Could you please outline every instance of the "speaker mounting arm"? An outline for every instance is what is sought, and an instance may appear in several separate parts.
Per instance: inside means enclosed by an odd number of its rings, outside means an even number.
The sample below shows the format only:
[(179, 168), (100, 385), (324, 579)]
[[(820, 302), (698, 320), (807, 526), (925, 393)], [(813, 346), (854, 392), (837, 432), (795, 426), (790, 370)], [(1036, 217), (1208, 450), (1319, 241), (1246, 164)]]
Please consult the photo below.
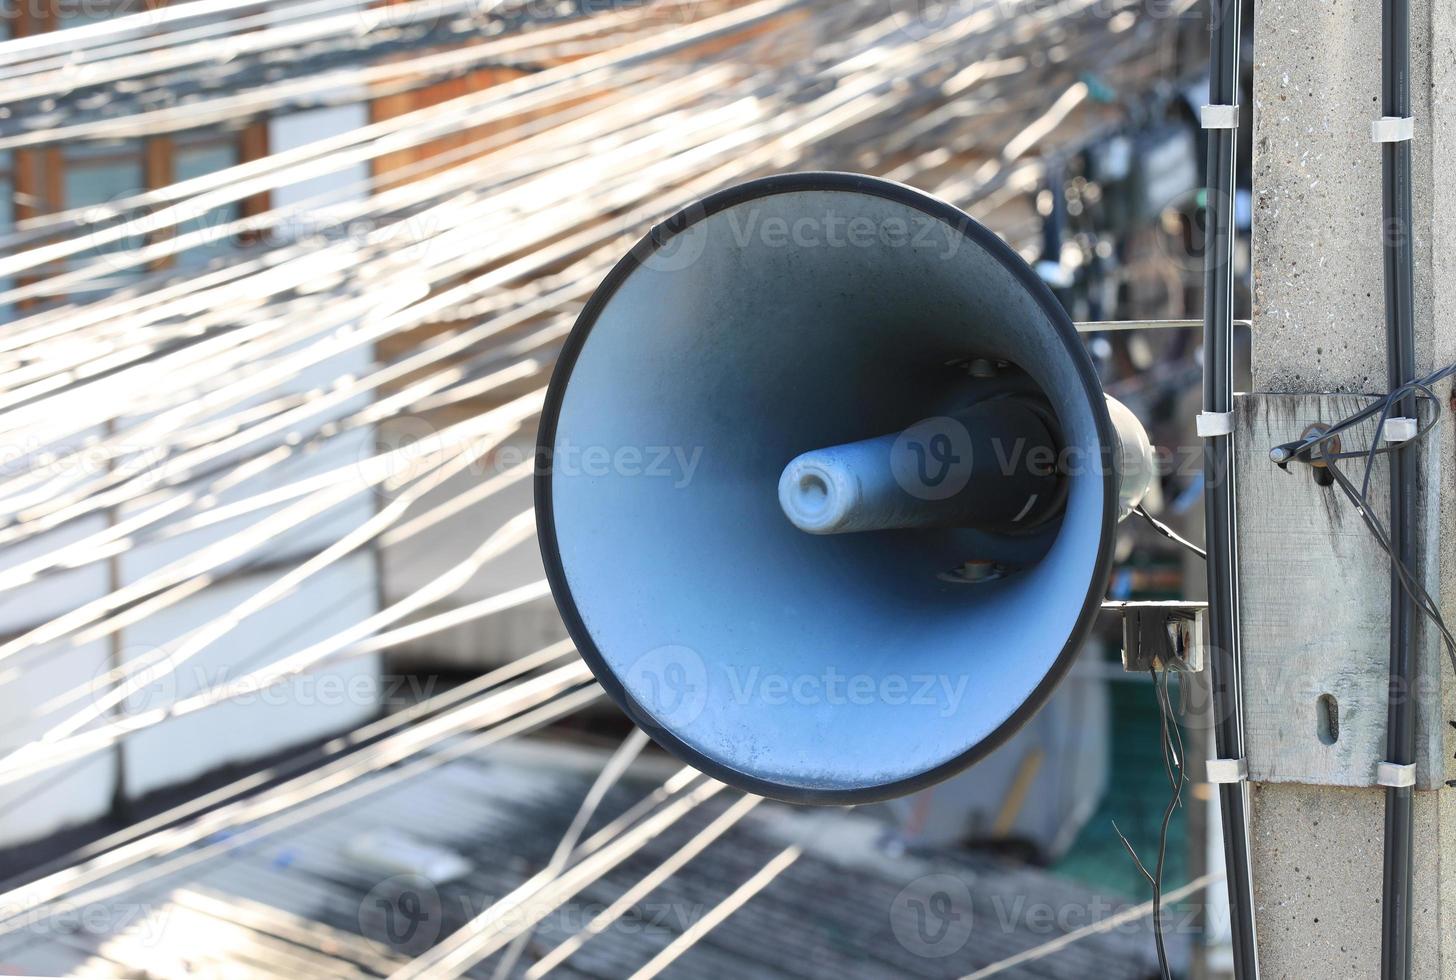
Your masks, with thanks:
[(1203, 670), (1204, 660), (1202, 637), (1203, 620), (1207, 607), (1207, 602), (1171, 601), (1104, 601), (1103, 611), (1116, 611), (1123, 617), (1123, 644), (1122, 657), (1124, 670), (1130, 672), (1170, 669), (1182, 672), (1197, 672)]

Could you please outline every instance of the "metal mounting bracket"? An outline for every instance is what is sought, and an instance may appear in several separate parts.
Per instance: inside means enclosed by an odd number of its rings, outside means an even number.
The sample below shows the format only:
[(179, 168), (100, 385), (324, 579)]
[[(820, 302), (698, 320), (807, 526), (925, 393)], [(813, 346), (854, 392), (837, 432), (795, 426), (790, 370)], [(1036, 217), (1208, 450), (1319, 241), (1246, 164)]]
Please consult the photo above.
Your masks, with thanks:
[(1198, 672), (1204, 668), (1203, 625), (1207, 604), (1203, 602), (1163, 601), (1125, 602), (1109, 601), (1103, 603), (1103, 609), (1121, 612), (1123, 619), (1123, 667), (1125, 671), (1145, 673), (1151, 670), (1171, 669), (1183, 672)]
[[(1339, 393), (1255, 393), (1235, 396), (1234, 470), (1237, 480), (1240, 665), (1245, 755), (1251, 782), (1358, 787), (1377, 786), (1378, 764), (1387, 760), (1386, 725), (1390, 687), (1389, 656), (1390, 560), (1338, 487), (1322, 482), (1318, 466), (1282, 468), (1271, 461), (1270, 448), (1290, 446), (1377, 403), (1380, 396)], [(1440, 657), (1421, 656), (1413, 683), (1415, 741), (1416, 791), (1439, 789), (1446, 778), (1448, 724), (1440, 700)], [(1357, 452), (1381, 436), (1374, 416), (1345, 434), (1345, 451)], [(1375, 466), (1370, 480), (1369, 501), (1382, 514), (1389, 503), (1388, 468)], [(1433, 407), (1421, 399), (1417, 415), (1423, 428), (1434, 421)]]

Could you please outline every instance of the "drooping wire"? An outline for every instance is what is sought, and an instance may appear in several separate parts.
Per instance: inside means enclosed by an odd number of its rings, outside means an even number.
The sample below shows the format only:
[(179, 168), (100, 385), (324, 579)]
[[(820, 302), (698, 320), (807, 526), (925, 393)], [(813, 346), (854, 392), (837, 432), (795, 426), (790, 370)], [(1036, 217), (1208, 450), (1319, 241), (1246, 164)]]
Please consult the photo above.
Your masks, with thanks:
[(1389, 557), (1393, 567), (1407, 591), (1417, 599), (1417, 605), (1440, 633), (1454, 671), (1456, 671), (1456, 638), (1448, 627), (1437, 604), (1407, 565), (1396, 556), (1390, 537), (1382, 522), (1372, 512), (1362, 490), (1357, 490), (1349, 479), (1333, 461), (1327, 461), (1326, 467), (1348, 500), (1353, 504), (1384, 553)]
[[(1273, 448), (1270, 452), (1271, 459), (1282, 466), (1294, 461), (1309, 461), (1316, 456), (1321, 460), (1367, 457), (1371, 460), (1377, 455), (1392, 452), (1423, 437), (1432, 430), (1438, 421), (1441, 408), (1439, 399), (1433, 393), (1432, 386), (1456, 373), (1456, 362), (1421, 378), (1411, 381), (1354, 413), (1327, 429)], [(1374, 442), (1369, 450), (1327, 452), (1324, 445), (1346, 431), (1373, 417), (1379, 416), (1382, 428), (1376, 432), (1377, 441), (1392, 408), (1403, 398), (1412, 392), (1433, 403), (1436, 415), (1428, 424), (1420, 428), (1412, 440), (1382, 446)]]
[(1173, 713), (1169, 691), (1169, 673), (1166, 669), (1161, 673), (1162, 683), (1154, 686), (1158, 696), (1167, 766), (1170, 781), (1171, 795), (1164, 812), (1160, 829), (1158, 856), (1154, 876), (1157, 884), (1154, 893), (1155, 910), (1153, 918), (1155, 935), (1161, 968), (1166, 976), (1169, 972), (1164, 946), (1161, 897), (1169, 831), (1173, 814), (1181, 805), (1181, 795), (1185, 782), (1184, 752), (1181, 730)]
[(1172, 980), (1165, 944), (1162, 915), (1162, 884), (1166, 860), (1168, 838), (1173, 814), (1181, 805), (1181, 795), (1186, 782), (1184, 746), (1181, 731), (1175, 716), (1169, 691), (1169, 669), (1150, 669), (1160, 716), (1160, 746), (1171, 793), (1160, 824), (1157, 858), (1153, 870), (1149, 871), (1131, 843), (1113, 821), (1113, 829), (1137, 868), (1152, 889), (1152, 916), (1154, 936), (1161, 975), (1165, 980)]
[[(1154, 903), (1150, 901), (1124, 910), (1067, 933), (1062, 934), (1042, 944), (1008, 956), (960, 978), (960, 980), (987, 980), (1027, 964), (1059, 953), (1076, 943), (1096, 935), (1103, 935), (1138, 921), (1151, 913)], [(1198, 877), (1165, 894), (1161, 903), (1165, 906), (1192, 896), (1212, 884), (1226, 880), (1223, 870), (1216, 870)]]
[(1169, 526), (1156, 518), (1148, 511), (1144, 505), (1140, 504), (1133, 508), (1132, 512), (1142, 518), (1157, 532), (1177, 544), (1187, 549), (1207, 561), (1207, 551), (1180, 535)]

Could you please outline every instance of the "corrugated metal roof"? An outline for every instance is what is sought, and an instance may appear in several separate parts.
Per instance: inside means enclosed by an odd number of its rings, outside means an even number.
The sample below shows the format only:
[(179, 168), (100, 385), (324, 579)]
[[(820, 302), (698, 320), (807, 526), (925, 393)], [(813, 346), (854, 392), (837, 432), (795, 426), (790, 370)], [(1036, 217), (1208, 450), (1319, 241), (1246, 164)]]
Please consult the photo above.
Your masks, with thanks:
[[(0, 960), (10, 969), (92, 975), (312, 977), (387, 976), (413, 953), (455, 931), (542, 868), (584, 795), (590, 777), (568, 768), (542, 768), (539, 755), (503, 750), (459, 759), (341, 810), (49, 923), (45, 932), (23, 929), (0, 944)], [(842, 810), (806, 810), (766, 802), (642, 900), (628, 915), (584, 946), (552, 976), (615, 978), (631, 974), (794, 840), (804, 845), (805, 855), (667, 969), (665, 976), (742, 978), (817, 977), (856, 978), (961, 976), (1112, 913), (1115, 903), (1044, 871), (962, 852), (942, 851), (896, 857), (877, 846), (885, 828), (868, 815)], [(544, 914), (512, 976), (523, 976), (529, 967), (700, 831), (738, 798), (730, 790), (696, 808), (563, 905)], [(348, 840), (382, 826), (460, 854), (473, 865), (469, 875), (447, 883), (414, 883), (413, 932), (393, 943), (384, 918), (393, 914), (396, 940), (408, 929), (388, 880), (344, 854)], [(1093, 936), (1048, 958), (1006, 972), (1007, 977), (1143, 978), (1155, 965), (1147, 930), (1139, 927)], [(652, 787), (636, 779), (612, 788), (588, 829), (589, 835), (630, 808)], [(496, 961), (487, 958), (467, 975), (490, 977)]]

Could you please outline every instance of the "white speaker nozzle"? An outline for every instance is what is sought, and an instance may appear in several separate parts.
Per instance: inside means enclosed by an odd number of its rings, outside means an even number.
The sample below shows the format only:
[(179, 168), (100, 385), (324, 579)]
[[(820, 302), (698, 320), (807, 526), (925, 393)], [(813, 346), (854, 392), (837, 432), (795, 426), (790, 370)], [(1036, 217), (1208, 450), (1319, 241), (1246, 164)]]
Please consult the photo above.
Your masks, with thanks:
[[(1043, 414), (1017, 399), (994, 399), (957, 414), (924, 420), (900, 433), (813, 450), (796, 457), (783, 469), (778, 486), (779, 505), (790, 522), (802, 532), (821, 535), (880, 530), (934, 527), (968, 527), (1007, 531), (1031, 529), (1055, 514), (1062, 504), (1061, 471), (1056, 443)], [(1155, 474), (1151, 446), (1142, 425), (1126, 407), (1108, 397), (1109, 413), (1115, 429), (1120, 519), (1143, 499)]]
[(810, 451), (791, 460), (782, 473), (778, 485), (780, 507), (793, 525), (806, 533), (823, 534), (933, 527), (973, 527), (1008, 530), (1031, 528), (1045, 519), (1060, 500), (1055, 443), (1044, 414), (1019, 399), (997, 397), (955, 414), (922, 420), (902, 432)]
[(863, 518), (861, 482), (855, 467), (840, 458), (835, 450), (851, 446), (807, 453), (791, 461), (781, 475), (778, 491), (781, 508), (794, 526), (808, 533), (827, 534), (856, 529), (852, 526)]

